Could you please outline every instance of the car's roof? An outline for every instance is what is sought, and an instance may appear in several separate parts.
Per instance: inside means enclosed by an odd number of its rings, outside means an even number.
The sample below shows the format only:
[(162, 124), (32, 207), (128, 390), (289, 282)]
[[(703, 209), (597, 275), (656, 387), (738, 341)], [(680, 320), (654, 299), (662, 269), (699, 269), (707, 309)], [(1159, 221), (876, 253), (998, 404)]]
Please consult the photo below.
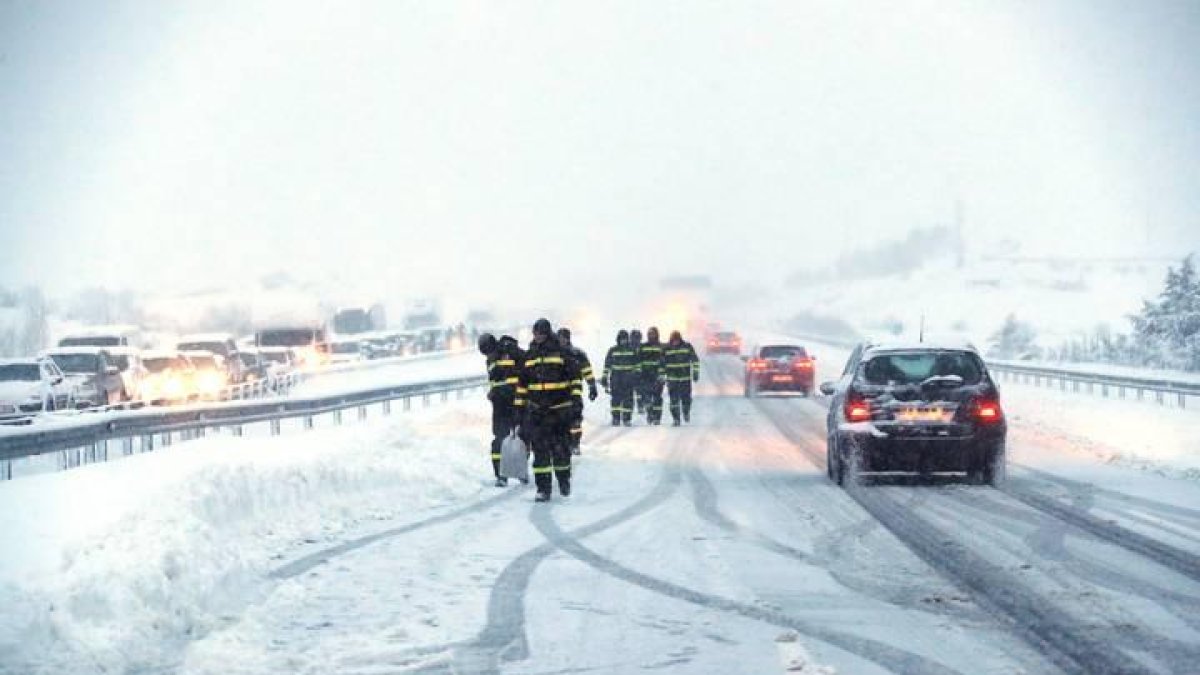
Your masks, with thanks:
[(181, 352), (172, 350), (144, 350), (141, 355), (143, 359), (170, 358), (177, 358), (185, 355)]
[(888, 340), (867, 344), (865, 351), (873, 354), (877, 353), (911, 351), (965, 351), (978, 354), (977, 350), (972, 343), (964, 339), (943, 338), (930, 340)]
[(234, 339), (231, 333), (195, 333), (181, 336), (176, 343), (201, 342), (222, 342)]
[(19, 357), (17, 358), (6, 358), (0, 359), (0, 365), (38, 365), (47, 357)]
[(769, 344), (763, 344), (756, 347), (756, 350), (760, 350), (768, 348), (779, 348), (802, 349), (806, 349), (803, 345), (792, 343), (771, 343)]
[(101, 352), (112, 353), (108, 347), (96, 346), (73, 346), (69, 347), (60, 347), (48, 348), (41, 353), (46, 356), (50, 356), (56, 354), (66, 355), (73, 354), (86, 354), (95, 355)]
[(64, 336), (64, 338), (79, 337), (91, 337), (116, 335), (125, 336), (140, 331), (139, 327), (134, 325), (105, 325), (101, 326), (90, 326), (81, 328)]
[[(145, 351), (136, 347), (121, 345), (123, 346), (108, 346), (96, 348), (106, 350), (110, 355), (131, 356), (139, 356)], [(58, 348), (62, 350), (67, 348)]]
[(201, 357), (208, 358), (217, 356), (213, 352), (206, 350), (185, 350), (181, 352), (184, 356), (193, 357)]

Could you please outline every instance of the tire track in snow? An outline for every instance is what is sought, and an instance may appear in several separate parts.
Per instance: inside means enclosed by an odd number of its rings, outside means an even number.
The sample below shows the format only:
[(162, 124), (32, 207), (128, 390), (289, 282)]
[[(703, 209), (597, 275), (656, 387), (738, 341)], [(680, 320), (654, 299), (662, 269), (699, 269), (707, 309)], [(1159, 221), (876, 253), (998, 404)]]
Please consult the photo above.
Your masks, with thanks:
[[(563, 531), (557, 524), (549, 511), (540, 510), (533, 513), (532, 521), (553, 546), (599, 571), (648, 591), (711, 610), (724, 612), (795, 631), (809, 637), (820, 640), (875, 663), (890, 671), (923, 673), (937, 675), (953, 674), (958, 672), (932, 660), (865, 638), (861, 638), (830, 629), (815, 622), (806, 621), (759, 607), (700, 592), (633, 570), (594, 552), (581, 544), (577, 535)], [(677, 476), (669, 490), (679, 483)], [(670, 496), (667, 492), (659, 502)]]
[[(1085, 627), (1080, 627), (1076, 619), (1035, 593), (1013, 575), (955, 542), (948, 542), (936, 527), (899, 504), (884, 491), (848, 484), (845, 492), (895, 536), (929, 565), (969, 593), (974, 600), (1030, 645), (1050, 658), (1064, 671), (1086, 675), (1152, 672), (1149, 668), (1095, 636)], [(824, 466), (824, 456), (807, 445), (817, 439), (814, 434), (796, 429), (791, 421), (784, 421), (769, 412), (767, 416), (778, 429), (796, 443), (804, 454), (820, 466)]]

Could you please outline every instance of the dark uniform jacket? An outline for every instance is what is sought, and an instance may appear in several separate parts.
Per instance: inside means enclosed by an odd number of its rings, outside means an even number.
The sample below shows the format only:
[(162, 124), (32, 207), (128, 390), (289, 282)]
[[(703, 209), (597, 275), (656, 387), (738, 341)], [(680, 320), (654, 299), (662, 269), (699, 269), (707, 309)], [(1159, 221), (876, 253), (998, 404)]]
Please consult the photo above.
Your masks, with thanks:
[(639, 358), (642, 375), (645, 381), (651, 381), (656, 380), (661, 377), (664, 365), (664, 350), (665, 346), (660, 342), (644, 342), (639, 349)]
[(595, 379), (593, 369), (589, 358), (585, 351), (573, 345), (565, 348), (574, 358), (579, 366), (581, 379), (586, 382), (590, 387), (595, 387)]
[(555, 410), (570, 408), (582, 402), (582, 379), (579, 365), (574, 356), (564, 348), (555, 336), (550, 336), (540, 344), (533, 342), (527, 351), (520, 371), (515, 405), (525, 407), (528, 412), (547, 409)]
[(496, 352), (487, 358), (486, 362), (490, 384), (489, 399), (513, 402), (517, 397), (517, 390), (524, 354), (515, 341), (510, 338), (502, 338)]
[(688, 341), (682, 341), (679, 345), (674, 345), (667, 343), (664, 348), (664, 368), (667, 381), (690, 381), (699, 373), (699, 360), (693, 347)]
[(602, 379), (607, 385), (618, 377), (623, 378), (627, 384), (632, 381), (635, 374), (640, 372), (640, 362), (637, 352), (632, 345), (617, 345), (609, 348), (604, 361)]

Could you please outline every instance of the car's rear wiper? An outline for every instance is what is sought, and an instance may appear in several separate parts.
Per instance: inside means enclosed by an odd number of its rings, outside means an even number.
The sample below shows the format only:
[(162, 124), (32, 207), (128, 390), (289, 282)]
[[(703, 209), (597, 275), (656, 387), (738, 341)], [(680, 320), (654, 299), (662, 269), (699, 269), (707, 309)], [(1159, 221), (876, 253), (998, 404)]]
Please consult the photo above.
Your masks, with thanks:
[(936, 386), (962, 386), (964, 382), (964, 378), (958, 375), (945, 375), (933, 376), (923, 380), (920, 384), (921, 388)]

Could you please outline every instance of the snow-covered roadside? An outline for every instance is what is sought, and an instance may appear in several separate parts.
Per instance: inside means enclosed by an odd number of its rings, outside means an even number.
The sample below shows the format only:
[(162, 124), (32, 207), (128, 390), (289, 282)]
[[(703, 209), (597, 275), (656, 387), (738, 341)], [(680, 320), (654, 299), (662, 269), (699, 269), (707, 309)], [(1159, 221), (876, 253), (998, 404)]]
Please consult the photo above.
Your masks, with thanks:
[(305, 542), (326, 540), (365, 521), (389, 518), (494, 494), (479, 478), (486, 473), (480, 430), (486, 429), (486, 406), (475, 402), (436, 407), (338, 429), (271, 438), (210, 437), (114, 463), (0, 483), (0, 605), (0, 673), (129, 671), (155, 669), (175, 663), (183, 644), (224, 625), (264, 594), (266, 574)]
[(373, 367), (363, 367), (351, 370), (326, 372), (311, 378), (296, 386), (289, 395), (300, 398), (333, 395), (341, 393), (436, 380), (484, 375), (483, 359), (477, 352), (468, 352), (440, 354), (432, 358), (417, 358), (397, 361)]

